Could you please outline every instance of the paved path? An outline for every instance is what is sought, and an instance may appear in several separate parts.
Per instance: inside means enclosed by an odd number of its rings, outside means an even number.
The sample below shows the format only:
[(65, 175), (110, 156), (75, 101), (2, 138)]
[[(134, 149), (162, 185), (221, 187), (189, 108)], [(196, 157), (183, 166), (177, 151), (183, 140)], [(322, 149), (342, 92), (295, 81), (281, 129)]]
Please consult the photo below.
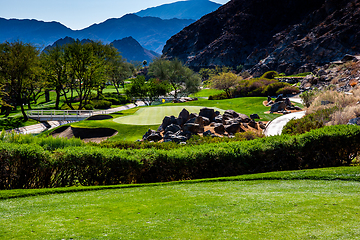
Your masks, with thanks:
[[(9, 132), (12, 131), (22, 134), (34, 134), (43, 132), (44, 130), (48, 130), (59, 126), (65, 124), (73, 122), (74, 121), (47, 121), (48, 124), (44, 123), (41, 123), (24, 127), (17, 128), (12, 130), (8, 130)], [(99, 111), (95, 111), (93, 115), (106, 114), (110, 114), (112, 113), (121, 111), (139, 106), (143, 106), (146, 104), (143, 102), (139, 101), (135, 103), (137, 104), (130, 104), (123, 106), (106, 110)]]
[(300, 111), (302, 112), (296, 112), (284, 115), (277, 118), (270, 122), (264, 132), (265, 136), (281, 135), (282, 130), (286, 123), (292, 119), (297, 119), (301, 118), (305, 115), (305, 111)]

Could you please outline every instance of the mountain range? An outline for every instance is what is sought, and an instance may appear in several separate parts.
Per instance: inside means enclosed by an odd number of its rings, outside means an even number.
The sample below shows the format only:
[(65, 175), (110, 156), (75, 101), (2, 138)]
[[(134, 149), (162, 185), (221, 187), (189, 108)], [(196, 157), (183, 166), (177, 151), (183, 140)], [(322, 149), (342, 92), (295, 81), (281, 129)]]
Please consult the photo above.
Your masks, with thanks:
[(360, 54), (360, 0), (280, 0), (276, 1), (268, 0), (232, 0), (215, 11), (203, 17), (169, 39), (163, 50), (163, 56), (170, 59), (177, 57), (193, 69), (218, 65), (234, 66), (243, 65), (256, 77), (268, 70), (274, 70), (288, 74), (313, 70), (318, 66), (341, 59), (345, 54)]
[(162, 6), (149, 8), (135, 13), (137, 15), (141, 17), (150, 16), (154, 17), (158, 17), (162, 19), (170, 19), (174, 18), (183, 19), (192, 19), (197, 20), (201, 18), (201, 17), (218, 9), (222, 5), (208, 0), (188, 0), (186, 1), (181, 1), (173, 3), (160, 5)]
[(59, 39), (68, 36), (72, 38), (98, 40), (107, 43), (120, 39), (131, 36), (146, 48), (160, 53), (166, 41), (166, 40), (194, 21), (186, 19), (171, 19), (165, 20), (155, 17), (140, 17), (134, 14), (129, 14), (119, 18), (109, 19), (102, 23), (92, 25), (87, 28), (80, 30), (72, 30), (57, 22), (46, 22), (34, 20), (22, 20), (12, 19), (8, 20), (0, 17), (0, 42), (9, 41), (20, 40), (25, 42), (29, 42), (41, 47), (45, 47), (53, 43)]
[[(118, 50), (122, 57), (128, 61), (129, 62), (143, 62), (145, 59), (147, 62), (151, 62), (153, 58), (159, 57), (161, 55), (160, 54), (144, 48), (133, 38), (131, 37), (127, 37), (122, 39), (113, 41), (113, 42), (109, 43)], [(46, 51), (48, 49), (53, 47), (57, 45), (60, 46), (67, 44), (72, 43), (76, 41), (76, 39), (70, 37), (66, 37), (58, 40), (51, 45), (47, 46), (44, 50)], [(88, 42), (92, 41), (89, 39), (83, 39), (79, 41), (82, 43)]]
[(45, 22), (36, 20), (24, 19), (26, 20), (0, 18), (0, 42), (19, 40), (32, 43), (42, 48), (52, 44), (56, 41), (67, 36), (76, 39), (88, 39), (101, 41), (106, 43), (125, 38), (130, 36), (138, 41), (144, 48), (160, 53), (167, 40), (173, 35), (179, 32), (180, 30), (194, 22), (203, 15), (215, 10), (221, 5), (215, 3), (208, 0), (189, 0), (162, 5), (141, 11), (136, 14), (128, 14), (118, 18), (109, 19), (101, 23), (92, 25), (86, 28), (79, 30), (73, 30), (65, 26), (58, 22)]

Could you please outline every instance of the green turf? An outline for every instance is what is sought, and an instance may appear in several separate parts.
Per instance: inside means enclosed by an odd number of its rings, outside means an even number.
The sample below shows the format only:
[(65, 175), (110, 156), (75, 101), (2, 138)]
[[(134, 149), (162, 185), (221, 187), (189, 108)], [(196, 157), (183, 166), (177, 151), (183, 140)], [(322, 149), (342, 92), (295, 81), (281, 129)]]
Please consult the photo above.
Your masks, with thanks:
[(360, 183), (351, 181), (277, 180), (267, 181), (259, 180), (255, 181), (199, 182), (201, 183), (151, 186), (143, 187), (37, 196), (4, 200), (0, 200), (0, 239), (355, 239), (360, 236), (358, 225), (360, 210), (360, 196), (359, 191)]
[(200, 91), (194, 94), (190, 95), (190, 97), (209, 97), (211, 95), (215, 95), (220, 94), (225, 92), (223, 90), (211, 89), (201, 89)]
[[(141, 108), (133, 115), (131, 115), (114, 119), (114, 121), (121, 124), (138, 125), (152, 125), (161, 124), (165, 116), (169, 116), (173, 115), (177, 117), (184, 107), (186, 109), (191, 113), (198, 113), (203, 106), (161, 106), (157, 107), (149, 107)], [(222, 113), (225, 111), (218, 108), (214, 108)]]

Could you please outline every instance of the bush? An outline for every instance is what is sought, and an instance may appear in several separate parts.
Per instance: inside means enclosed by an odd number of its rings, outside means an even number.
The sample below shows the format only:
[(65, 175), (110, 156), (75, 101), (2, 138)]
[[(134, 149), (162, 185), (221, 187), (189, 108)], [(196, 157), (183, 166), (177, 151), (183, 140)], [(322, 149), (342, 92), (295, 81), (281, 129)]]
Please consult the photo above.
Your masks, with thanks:
[[(77, 185), (103, 185), (127, 183), (155, 182), (233, 176), (243, 174), (273, 171), (295, 170), (308, 168), (331, 167), (345, 165), (350, 165), (360, 151), (360, 127), (353, 125), (337, 125), (318, 129), (299, 135), (283, 135), (257, 139), (249, 141), (225, 142), (186, 146), (169, 149), (112, 149), (88, 146), (78, 147), (69, 147), (57, 150), (51, 153), (34, 144), (18, 144), (0, 143), (0, 189), (22, 188), (61, 187)], [(248, 139), (253, 136), (243, 136)]]
[(28, 188), (41, 188), (50, 186), (51, 176), (52, 172), (49, 152), (44, 151), (40, 146), (33, 144), (22, 144), (6, 143), (0, 142), (0, 189), (11, 189), (15, 188), (19, 189)]
[(6, 117), (8, 118), (0, 119), (0, 125), (2, 128), (3, 129), (7, 130), (17, 128), (24, 126), (24, 118), (22, 117)]
[(91, 101), (91, 103), (94, 107), (96, 109), (107, 109), (111, 107), (112, 103), (110, 101), (102, 100), (95, 100)]
[(87, 110), (93, 110), (94, 108), (95, 107), (91, 104), (87, 104), (83, 107)]
[(275, 82), (277, 83), (273, 83), (266, 86), (262, 93), (265, 96), (276, 96), (278, 91), (283, 88), (286, 87), (290, 87), (291, 85), (287, 83), (281, 82)]
[(338, 109), (335, 107), (332, 108), (319, 110), (317, 112), (307, 115), (302, 118), (298, 119), (293, 119), (288, 122), (284, 127), (282, 131), (282, 134), (292, 134), (290, 135), (302, 134), (311, 130), (321, 128), (325, 126), (325, 124), (331, 121), (331, 115)]
[(119, 95), (116, 93), (105, 93), (104, 96), (103, 100), (109, 101), (113, 103), (111, 104), (117, 105), (126, 104), (131, 102), (131, 100), (128, 96), (124, 95)]
[(228, 97), (226, 93), (224, 92), (219, 94), (214, 95), (210, 95), (208, 98), (208, 100), (217, 100), (228, 99)]
[(255, 79), (246, 80), (242, 80), (240, 81), (238, 86), (234, 91), (233, 95), (238, 96), (245, 96), (243, 97), (250, 96), (267, 96), (265, 92), (263, 92), (266, 87), (267, 86), (274, 83), (278, 83), (278, 80), (263, 79), (253, 78)]
[(279, 76), (279, 74), (275, 71), (269, 71), (265, 73), (261, 76), (261, 78), (272, 79), (276, 79), (274, 78)]
[(288, 86), (284, 86), (286, 87), (281, 88), (276, 91), (276, 95), (279, 96), (277, 95), (283, 94), (283, 96), (295, 94), (298, 94), (300, 91), (298, 87)]

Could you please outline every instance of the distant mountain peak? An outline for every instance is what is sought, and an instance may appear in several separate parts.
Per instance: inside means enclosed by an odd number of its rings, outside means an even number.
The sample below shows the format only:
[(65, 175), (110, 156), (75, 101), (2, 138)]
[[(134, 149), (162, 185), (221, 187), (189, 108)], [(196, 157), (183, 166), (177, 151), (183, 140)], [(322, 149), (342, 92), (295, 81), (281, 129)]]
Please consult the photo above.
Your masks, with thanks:
[(207, 14), (216, 10), (223, 5), (207, 0), (189, 0), (185, 1), (180, 1), (172, 3), (160, 5), (161, 6), (154, 7), (139, 11), (135, 14), (141, 17), (150, 16), (154, 17), (158, 17), (162, 19), (170, 19), (174, 18), (183, 19), (192, 19), (196, 20)]

